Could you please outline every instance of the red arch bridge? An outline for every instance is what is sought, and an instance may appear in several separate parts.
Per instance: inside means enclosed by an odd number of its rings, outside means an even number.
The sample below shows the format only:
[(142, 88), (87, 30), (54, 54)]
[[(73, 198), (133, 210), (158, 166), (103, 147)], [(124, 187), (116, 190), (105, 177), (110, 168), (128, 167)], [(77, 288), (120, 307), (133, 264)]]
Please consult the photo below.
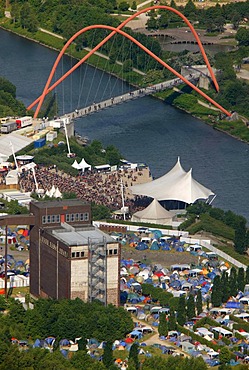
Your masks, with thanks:
[[(206, 54), (203, 46), (197, 33), (192, 25), (186, 17), (182, 13), (175, 9), (168, 6), (156, 5), (137, 12), (120, 24), (117, 28), (104, 25), (92, 25), (84, 28), (74, 34), (66, 43), (59, 54), (53, 66), (43, 91), (42, 94), (26, 109), (31, 110), (37, 103), (37, 107), (35, 111), (34, 118), (38, 116), (40, 110), (43, 102), (47, 94), (53, 90), (82, 64), (85, 62), (109, 40), (117, 33), (125, 37), (131, 41), (164, 67), (173, 73), (178, 78), (167, 82), (175, 84), (182, 81), (188, 85), (213, 105), (228, 116), (232, 114), (224, 108), (222, 106), (192, 83), (190, 79), (197, 76), (195, 72), (192, 77), (188, 76), (184, 77), (133, 37), (121, 30), (127, 23), (139, 15), (152, 10), (161, 9), (170, 11), (180, 16), (190, 29), (199, 47), (215, 87), (218, 92), (219, 90), (219, 86)], [(111, 31), (107, 37), (106, 37), (86, 55), (59, 79), (51, 85), (51, 83), (59, 63), (64, 54), (73, 41), (79, 36), (92, 29), (105, 29)], [(84, 115), (100, 108), (104, 108), (106, 103), (106, 107), (115, 103), (128, 100), (128, 96), (120, 96), (119, 101), (110, 99), (110, 102), (106, 101), (87, 107), (76, 112), (78, 115)], [(134, 92), (133, 96), (130, 95), (131, 98), (154, 92), (156, 90), (152, 90), (148, 89), (137, 90), (141, 93)], [(158, 90), (163, 88), (160, 83), (160, 89), (157, 85), (153, 86)], [(71, 115), (75, 115), (75, 113), (71, 113)], [(167, 84), (165, 88), (169, 87)]]

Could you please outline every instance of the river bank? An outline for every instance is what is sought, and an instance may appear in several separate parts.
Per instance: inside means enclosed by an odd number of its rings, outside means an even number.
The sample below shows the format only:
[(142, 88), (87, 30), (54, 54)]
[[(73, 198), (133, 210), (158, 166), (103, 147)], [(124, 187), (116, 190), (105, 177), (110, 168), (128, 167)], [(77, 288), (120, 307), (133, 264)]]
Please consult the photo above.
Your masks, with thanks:
[[(234, 121), (232, 125), (227, 124), (227, 120), (224, 121), (227, 128), (222, 127), (216, 127), (218, 123), (221, 126), (221, 121), (217, 123), (216, 119), (217, 115), (212, 110), (207, 107), (198, 108), (192, 109), (186, 109), (176, 102), (172, 102), (171, 104), (177, 108), (182, 110), (201, 120), (214, 128), (235, 138), (243, 142), (248, 143), (249, 141), (249, 133), (247, 128), (244, 124), (245, 131), (242, 126), (240, 128), (243, 132), (239, 134), (232, 132), (234, 130), (233, 124), (238, 127), (238, 122), (235, 123)], [(25, 30), (20, 28), (16, 28), (7, 21), (6, 20), (0, 24), (0, 28), (37, 43), (43, 47), (47, 47), (51, 49), (59, 52), (64, 45), (64, 40), (61, 36), (57, 35), (45, 30), (41, 29), (31, 36), (31, 34)], [(112, 67), (112, 71), (108, 70), (108, 68), (103, 68), (102, 69), (98, 59), (103, 59), (93, 55), (87, 63), (95, 67), (97, 63), (97, 68), (120, 78), (120, 73), (119, 73), (122, 68), (123, 67), (117, 64), (115, 67), (115, 71), (113, 71), (113, 64)], [(68, 50), (67, 55), (79, 60), (85, 55), (87, 54), (87, 51), (82, 50), (81, 52), (76, 51), (74, 46), (71, 46)], [(167, 102), (168, 103), (167, 99), (165, 99), (163, 95), (156, 94), (155, 97)], [(105, 67), (108, 65), (108, 61), (104, 58)], [(139, 87), (139, 84), (135, 85)], [(140, 79), (142, 77), (140, 74)], [(165, 94), (168, 95), (168, 92)], [(122, 78), (124, 78), (123, 74)]]

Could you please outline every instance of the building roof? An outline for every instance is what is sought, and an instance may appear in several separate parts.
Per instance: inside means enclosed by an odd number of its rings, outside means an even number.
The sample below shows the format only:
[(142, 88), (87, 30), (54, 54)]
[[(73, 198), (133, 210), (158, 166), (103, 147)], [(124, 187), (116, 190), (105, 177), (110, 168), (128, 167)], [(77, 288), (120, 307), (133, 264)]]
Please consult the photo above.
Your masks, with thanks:
[(57, 199), (59, 200), (51, 201), (43, 201), (35, 202), (37, 201), (31, 202), (36, 204), (34, 205), (38, 208), (42, 209), (47, 208), (51, 208), (73, 206), (78, 206), (83, 205), (81, 206), (89, 205), (89, 202), (83, 201), (85, 200), (75, 199), (67, 199), (63, 200)]
[[(24, 136), (20, 135), (19, 133), (13, 132), (12, 133), (0, 136), (0, 157), (4, 156), (9, 157), (13, 154), (12, 152), (12, 148), (13, 146), (13, 150), (15, 153), (19, 151), (27, 146), (31, 143), (33, 142), (33, 140)], [(12, 147), (11, 146), (12, 143)]]
[(188, 204), (194, 203), (197, 199), (206, 199), (210, 196), (215, 194), (211, 190), (205, 187), (192, 178), (192, 168), (187, 172), (183, 170), (182, 165), (181, 167), (179, 156), (176, 165), (167, 173), (163, 176), (157, 179), (147, 183), (143, 184), (135, 185), (130, 188), (133, 194), (147, 196), (159, 200), (175, 200), (182, 201)]
[(102, 243), (104, 237), (107, 243), (116, 243), (113, 238), (107, 234), (106, 234), (100, 230), (94, 227), (81, 227), (83, 226), (77, 227), (72, 227), (71, 225), (67, 225), (67, 228), (63, 227), (56, 229), (52, 230), (52, 235), (54, 236), (61, 241), (69, 246), (86, 245), (88, 245), (89, 238), (93, 243)]

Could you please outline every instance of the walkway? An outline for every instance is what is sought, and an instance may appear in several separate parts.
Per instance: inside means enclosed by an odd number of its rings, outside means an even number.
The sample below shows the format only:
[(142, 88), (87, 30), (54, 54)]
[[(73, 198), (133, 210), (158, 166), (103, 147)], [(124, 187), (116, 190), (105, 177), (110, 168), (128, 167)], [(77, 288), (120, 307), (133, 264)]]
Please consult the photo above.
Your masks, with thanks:
[[(81, 109), (77, 109), (73, 112), (64, 115), (62, 118), (67, 117), (73, 119), (83, 117), (93, 113), (95, 113), (108, 107), (112, 106), (138, 98), (148, 95), (150, 95), (156, 92), (167, 89), (182, 83), (182, 80), (179, 78), (176, 78), (160, 83), (144, 88), (127, 93), (117, 97), (113, 97), (104, 101), (96, 103)], [(195, 80), (199, 78), (201, 72), (197, 72), (184, 77), (186, 77), (189, 80)]]

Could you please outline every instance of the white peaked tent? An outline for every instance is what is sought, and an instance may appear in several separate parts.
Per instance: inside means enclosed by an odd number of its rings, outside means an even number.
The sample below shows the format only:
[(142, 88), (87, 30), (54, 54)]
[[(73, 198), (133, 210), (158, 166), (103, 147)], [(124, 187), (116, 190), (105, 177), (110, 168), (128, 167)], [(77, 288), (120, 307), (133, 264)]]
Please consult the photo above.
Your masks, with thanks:
[(158, 224), (168, 225), (172, 223), (172, 220), (173, 214), (161, 206), (159, 202), (155, 199), (154, 199), (148, 207), (141, 211), (136, 212), (132, 217), (132, 221), (135, 222), (144, 222)]
[(183, 170), (183, 169), (180, 163), (180, 159), (178, 158), (176, 165), (165, 175), (157, 179), (147, 183), (133, 186), (130, 188), (133, 194), (146, 196), (151, 197), (158, 200), (173, 200), (182, 201), (188, 204), (194, 203), (197, 199), (207, 199), (214, 194), (211, 190), (205, 187), (192, 178), (192, 169), (187, 172)]
[(55, 198), (61, 198), (62, 197), (62, 193), (60, 191), (58, 187), (57, 187), (53, 195)]
[(80, 161), (79, 166), (80, 168), (83, 172), (87, 169), (91, 170), (91, 165), (90, 165), (86, 162), (84, 158), (82, 158), (81, 163)]
[(77, 169), (81, 169), (81, 168), (76, 160), (75, 160), (73, 164), (72, 165), (73, 168)]

